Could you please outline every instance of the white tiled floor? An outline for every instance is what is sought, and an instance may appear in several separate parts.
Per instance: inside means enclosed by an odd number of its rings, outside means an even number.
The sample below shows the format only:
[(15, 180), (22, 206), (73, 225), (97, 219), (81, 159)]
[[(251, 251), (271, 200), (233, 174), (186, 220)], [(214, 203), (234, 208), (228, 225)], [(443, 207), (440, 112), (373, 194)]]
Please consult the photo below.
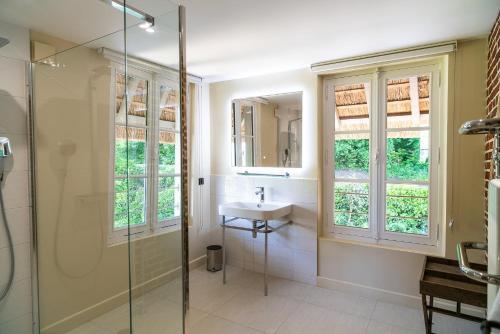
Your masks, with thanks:
[[(228, 267), (227, 284), (222, 284), (222, 272), (210, 273), (201, 268), (191, 271), (190, 284), (191, 303), (186, 326), (188, 334), (253, 334), (260, 333), (295, 334), (314, 334), (318, 333), (339, 334), (420, 334), (425, 333), (421, 310), (369, 299), (338, 291), (324, 289), (288, 280), (271, 277), (269, 283), (269, 296), (263, 296), (263, 275), (233, 267)], [(180, 333), (180, 282), (176, 280), (154, 290), (137, 300), (134, 305), (134, 334)], [(70, 332), (70, 334), (126, 334), (128, 325), (128, 306), (124, 305)], [(469, 334), (480, 333), (479, 324), (435, 314), (433, 332), (440, 334)]]

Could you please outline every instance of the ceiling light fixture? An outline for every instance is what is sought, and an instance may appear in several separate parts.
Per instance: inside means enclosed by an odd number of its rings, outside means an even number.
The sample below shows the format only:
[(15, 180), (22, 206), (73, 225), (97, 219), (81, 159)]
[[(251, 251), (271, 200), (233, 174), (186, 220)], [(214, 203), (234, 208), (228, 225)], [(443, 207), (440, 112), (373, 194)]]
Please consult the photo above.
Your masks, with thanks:
[(155, 22), (154, 21), (154, 17), (144, 12), (129, 5), (127, 5), (122, 2), (118, 0), (100, 0), (107, 4), (120, 11), (144, 21), (144, 22), (139, 25), (139, 27), (146, 30), (151, 29), (154, 31), (151, 27), (153, 27)]
[(142, 23), (138, 26), (143, 29), (147, 29), (153, 26), (152, 25), (150, 22), (146, 22)]

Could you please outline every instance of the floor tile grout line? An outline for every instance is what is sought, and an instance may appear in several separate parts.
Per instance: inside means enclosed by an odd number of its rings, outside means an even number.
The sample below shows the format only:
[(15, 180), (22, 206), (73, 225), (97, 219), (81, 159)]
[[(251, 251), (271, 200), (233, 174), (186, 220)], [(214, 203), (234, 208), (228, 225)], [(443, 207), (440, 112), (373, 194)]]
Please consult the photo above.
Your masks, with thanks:
[(216, 318), (218, 318), (229, 322), (238, 326), (253, 330), (254, 331), (264, 334), (268, 334), (264, 331), (262, 331), (259, 329), (254, 328), (244, 324), (239, 323), (230, 319), (229, 319), (219, 316), (213, 314), (209, 314), (212, 316)]
[(353, 316), (364, 319), (371, 320), (372, 320), (370, 317), (352, 313), (347, 312), (340, 310), (317, 304), (314, 303), (306, 300), (303, 301), (303, 302), (310, 305), (324, 309), (324, 310), (337, 312), (346, 315)]
[(295, 310), (289, 314), (286, 318), (278, 327), (273, 333), (274, 334), (278, 333), (280, 329), (291, 317), (293, 315), (300, 309), (303, 303), (302, 301)]
[[(235, 298), (240, 294), (244, 292), (243, 291), (239, 291), (236, 293), (231, 297), (225, 301), (224, 301), (219, 304), (223, 305), (227, 303), (228, 303)], [(209, 310), (211, 311), (204, 311), (211, 315), (216, 316), (220, 318), (224, 318), (223, 317), (215, 315), (215, 311)], [(216, 309), (215, 305), (213, 308), (214, 309)], [(239, 287), (240, 289), (242, 288), (240, 287)]]
[(375, 299), (375, 304), (370, 314), (370, 315), (369, 319), (372, 320), (373, 318), (373, 316), (377, 307), (378, 303), (379, 305), (379, 300)]

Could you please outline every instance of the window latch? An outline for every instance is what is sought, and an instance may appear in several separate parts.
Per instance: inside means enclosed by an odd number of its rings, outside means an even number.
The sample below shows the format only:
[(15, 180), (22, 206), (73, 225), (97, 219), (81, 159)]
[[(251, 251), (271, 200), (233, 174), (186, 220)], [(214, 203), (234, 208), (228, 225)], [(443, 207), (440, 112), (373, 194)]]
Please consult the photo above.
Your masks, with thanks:
[(198, 178), (198, 185), (204, 185), (204, 178)]
[(379, 162), (380, 156), (380, 152), (381, 151), (377, 150), (375, 156), (375, 163), (378, 164)]

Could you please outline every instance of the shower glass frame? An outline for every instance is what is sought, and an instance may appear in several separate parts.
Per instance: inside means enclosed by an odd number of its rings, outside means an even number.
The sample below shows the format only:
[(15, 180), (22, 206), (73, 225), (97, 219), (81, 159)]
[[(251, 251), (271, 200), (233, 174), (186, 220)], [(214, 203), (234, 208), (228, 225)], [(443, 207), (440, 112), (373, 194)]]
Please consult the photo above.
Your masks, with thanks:
[[(42, 59), (32, 60), (29, 66), (29, 85), (30, 89), (29, 100), (30, 160), (31, 171), (30, 190), (32, 209), (32, 267), (33, 277), (32, 281), (33, 303), (34, 333), (53, 332), (50, 330), (44, 331), (42, 327), (40, 313), (42, 309), (51, 305), (41, 305), (40, 296), (40, 262), (41, 258), (40, 249), (40, 228), (39, 224), (40, 204), (39, 197), (44, 195), (37, 192), (38, 182), (44, 175), (38, 175), (37, 160), (39, 158), (38, 145), (43, 144), (38, 137), (37, 119), (38, 103), (36, 91), (37, 71), (37, 66), (51, 66), (58, 67), (57, 63), (51, 63), (55, 57), (62, 57), (89, 45), (98, 45), (99, 41), (115, 35), (123, 37), (123, 60), (125, 80), (127, 80), (130, 54), (128, 47), (136, 43), (136, 51), (140, 46), (139, 40), (134, 40), (133, 31), (138, 29), (136, 22), (132, 23), (130, 16), (123, 12), (123, 29), (96, 39), (90, 42), (77, 45), (71, 48), (62, 50)], [(186, 145), (182, 131), (185, 127), (186, 113), (186, 95), (187, 89), (185, 57), (185, 10), (183, 6), (170, 4), (175, 7), (175, 16), (173, 12), (166, 13), (177, 17), (170, 24), (166, 24), (163, 28), (171, 28), (178, 40), (176, 65), (172, 70), (178, 74), (179, 106), (180, 139), (181, 148)], [(137, 248), (130, 224), (130, 215), (128, 214), (127, 241), (128, 281), (128, 327), (130, 333), (142, 333), (134, 322), (136, 309), (139, 309), (148, 302), (138, 301), (142, 293), (136, 293), (137, 288), (134, 284), (134, 271), (141, 271), (132, 263), (134, 254), (140, 257), (142, 250)], [(176, 276), (181, 281), (180, 288), (181, 302), (180, 307), (181, 320), (180, 332), (184, 333), (184, 321), (187, 308), (188, 293), (187, 248), (187, 222), (185, 218), (188, 211), (186, 202), (181, 199), (181, 215), (179, 246), (176, 251), (179, 255), (180, 267)], [(186, 178), (187, 151), (182, 148), (180, 153), (181, 165), (181, 180)], [(187, 190), (182, 181), (182, 198), (184, 198)], [(128, 184), (129, 178), (127, 174), (127, 199), (131, 190)], [(161, 32), (161, 17), (156, 20)], [(57, 148), (65, 151), (64, 143)], [(128, 103), (128, 97), (126, 93), (124, 103)], [(106, 241), (101, 247), (109, 247)], [(144, 277), (149, 273), (141, 272)], [(127, 171), (129, 161), (127, 156)], [(128, 130), (127, 135), (127, 148), (128, 146)], [(62, 191), (58, 196), (63, 196)]]

